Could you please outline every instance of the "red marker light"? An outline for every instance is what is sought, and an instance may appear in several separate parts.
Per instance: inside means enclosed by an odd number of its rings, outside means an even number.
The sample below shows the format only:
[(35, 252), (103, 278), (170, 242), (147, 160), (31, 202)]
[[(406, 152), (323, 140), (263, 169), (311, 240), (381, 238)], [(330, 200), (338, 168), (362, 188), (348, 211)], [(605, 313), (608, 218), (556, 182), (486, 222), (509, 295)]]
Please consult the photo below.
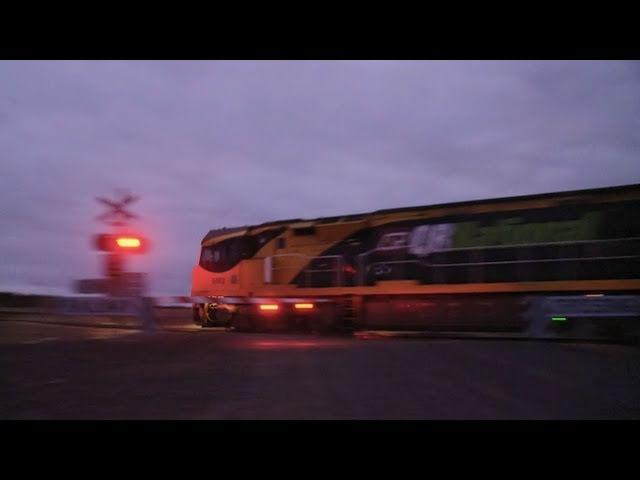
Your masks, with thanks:
[(275, 304), (261, 304), (258, 308), (262, 311), (276, 311), (279, 309), (279, 305)]
[(351, 275), (356, 273), (356, 271), (354, 267), (350, 265), (346, 265), (343, 267), (343, 271), (348, 274), (352, 274)]
[(312, 303), (296, 303), (295, 305), (294, 303), (294, 308), (300, 310), (309, 310), (314, 308), (314, 304)]
[(141, 242), (139, 238), (131, 237), (118, 237), (116, 240), (117, 245), (122, 248), (138, 248), (141, 246)]

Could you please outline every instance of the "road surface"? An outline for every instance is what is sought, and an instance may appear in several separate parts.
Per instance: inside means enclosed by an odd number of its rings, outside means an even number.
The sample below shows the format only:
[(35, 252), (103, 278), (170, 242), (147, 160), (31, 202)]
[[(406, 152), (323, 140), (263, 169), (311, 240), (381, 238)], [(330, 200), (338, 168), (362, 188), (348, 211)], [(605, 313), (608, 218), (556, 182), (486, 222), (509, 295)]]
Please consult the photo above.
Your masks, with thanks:
[(619, 419), (640, 418), (640, 348), (619, 345), (552, 343), (496, 340), (439, 340), (272, 334), (250, 334), (192, 329), (147, 335), (133, 330), (50, 325), (0, 320), (0, 418), (5, 419)]

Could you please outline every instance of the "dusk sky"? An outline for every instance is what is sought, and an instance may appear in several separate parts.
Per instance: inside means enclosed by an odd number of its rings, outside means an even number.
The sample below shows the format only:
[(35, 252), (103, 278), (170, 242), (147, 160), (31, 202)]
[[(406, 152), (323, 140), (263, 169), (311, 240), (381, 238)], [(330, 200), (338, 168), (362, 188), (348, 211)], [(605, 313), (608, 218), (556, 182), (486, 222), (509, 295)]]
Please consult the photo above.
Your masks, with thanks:
[(123, 188), (141, 196), (131, 209), (142, 218), (134, 224), (152, 240), (150, 253), (131, 262), (131, 270), (149, 272), (153, 295), (189, 295), (191, 270), (199, 254), (199, 242), (209, 229), (289, 218), (305, 218), (362, 212), (385, 208), (640, 183), (640, 62), (419, 61), (0, 61), (0, 291), (69, 294), (73, 279), (101, 276), (98, 254), (90, 248), (90, 236), (105, 229), (95, 218), (105, 210), (94, 200)]

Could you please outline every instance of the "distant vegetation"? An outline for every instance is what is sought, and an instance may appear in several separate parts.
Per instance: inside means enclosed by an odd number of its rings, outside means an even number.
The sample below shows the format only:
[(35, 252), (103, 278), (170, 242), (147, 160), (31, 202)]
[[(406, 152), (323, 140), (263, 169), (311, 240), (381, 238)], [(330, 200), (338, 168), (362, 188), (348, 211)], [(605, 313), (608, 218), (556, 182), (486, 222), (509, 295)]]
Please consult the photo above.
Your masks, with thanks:
[(40, 295), (20, 294), (8, 292), (0, 292), (0, 307), (10, 307), (19, 308), (38, 307), (43, 306), (54, 297)]

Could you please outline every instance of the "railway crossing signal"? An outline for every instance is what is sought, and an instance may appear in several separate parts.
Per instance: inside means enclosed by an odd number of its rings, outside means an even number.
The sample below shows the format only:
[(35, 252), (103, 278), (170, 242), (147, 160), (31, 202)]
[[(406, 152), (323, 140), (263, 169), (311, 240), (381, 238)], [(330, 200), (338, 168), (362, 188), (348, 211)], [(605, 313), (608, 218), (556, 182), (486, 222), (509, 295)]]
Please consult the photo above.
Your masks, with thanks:
[(125, 208), (130, 204), (138, 200), (138, 197), (131, 194), (123, 193), (121, 196), (120, 200), (111, 200), (100, 197), (96, 197), (97, 201), (110, 208), (109, 210), (96, 218), (112, 226), (123, 226), (127, 221), (138, 217)]
[(96, 218), (114, 227), (116, 232), (99, 234), (92, 237), (92, 245), (96, 250), (106, 253), (103, 257), (103, 278), (78, 280), (75, 284), (75, 290), (79, 293), (100, 293), (112, 296), (143, 296), (145, 291), (146, 275), (142, 273), (136, 273), (126, 272), (125, 265), (126, 257), (130, 254), (142, 254), (148, 251), (149, 243), (146, 237), (132, 232), (126, 226), (127, 221), (138, 217), (125, 208), (139, 198), (131, 194), (121, 194), (121, 198), (117, 200), (111, 200), (97, 196), (97, 201), (111, 209)]
[(104, 278), (78, 280), (74, 284), (75, 291), (84, 294), (103, 294), (107, 298), (68, 298), (58, 306), (58, 310), (66, 314), (79, 314), (134, 315), (138, 317), (144, 330), (149, 334), (155, 330), (153, 315), (152, 300), (146, 296), (146, 273), (125, 272), (125, 260), (128, 254), (140, 254), (148, 251), (148, 241), (144, 236), (132, 233), (126, 226), (128, 221), (138, 217), (125, 208), (139, 198), (130, 194), (122, 194), (120, 200), (113, 200), (97, 197), (98, 202), (110, 208), (96, 219), (114, 227), (115, 232), (93, 235), (92, 244), (97, 251), (105, 252), (103, 267)]

